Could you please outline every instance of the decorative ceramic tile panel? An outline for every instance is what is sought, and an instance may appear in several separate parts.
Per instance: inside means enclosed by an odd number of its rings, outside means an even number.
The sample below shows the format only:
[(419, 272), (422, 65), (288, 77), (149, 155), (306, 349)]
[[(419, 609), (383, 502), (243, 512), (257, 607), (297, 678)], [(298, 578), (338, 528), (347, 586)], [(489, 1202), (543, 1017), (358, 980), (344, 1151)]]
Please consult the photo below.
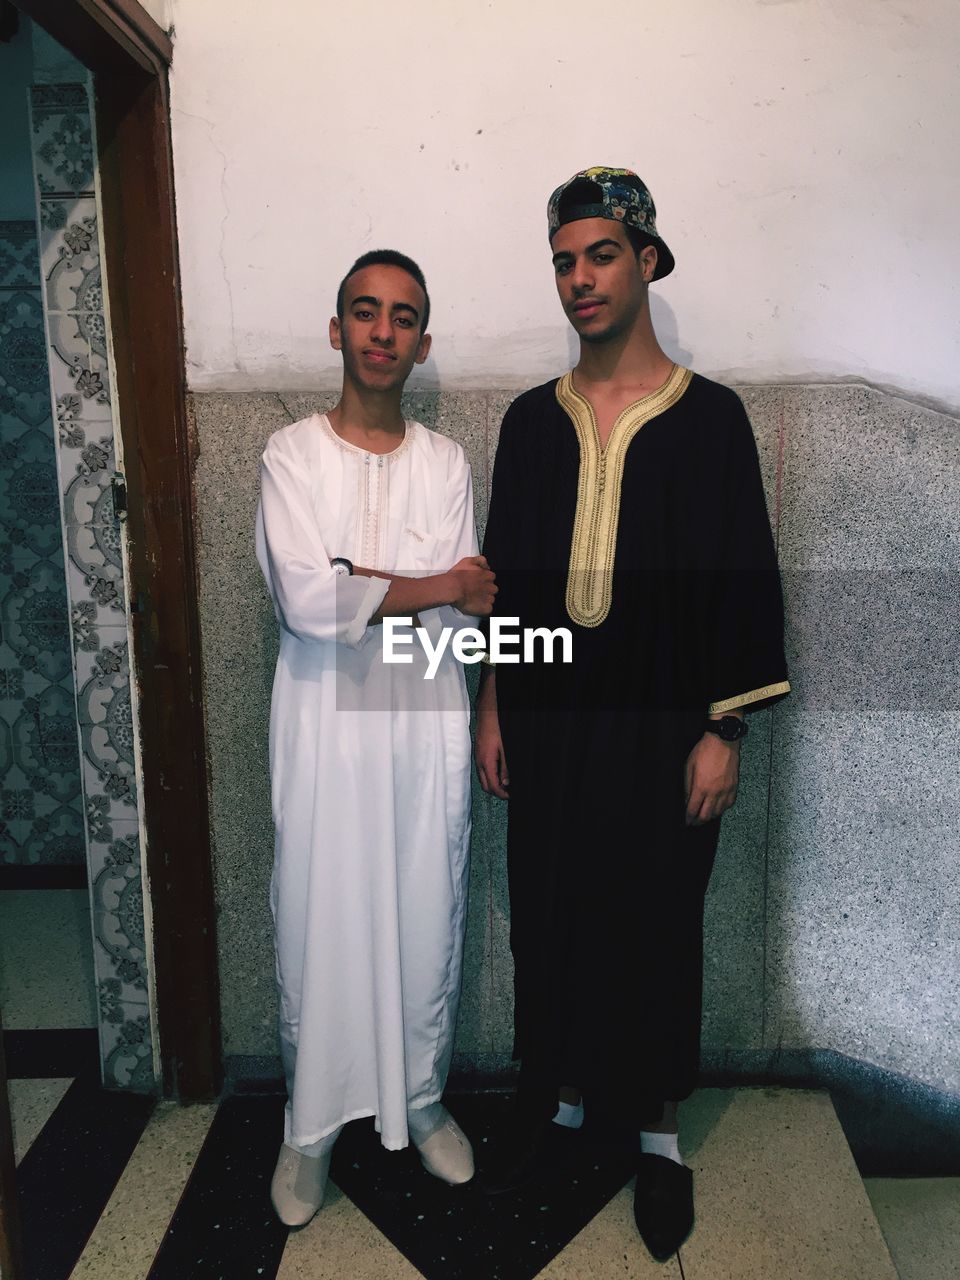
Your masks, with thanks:
[(82, 84), (59, 85), (42, 84), (31, 87), (32, 142), (36, 182), (40, 195), (92, 193), (94, 186), (94, 171), (91, 118), (87, 86)]
[(41, 229), (42, 254), (41, 259), (50, 329), (51, 359), (51, 377), (59, 409), (61, 397), (78, 395), (81, 415), (86, 421), (110, 421), (109, 386), (96, 209), (96, 202), (91, 196), (70, 201), (41, 198), (41, 210), (55, 206), (58, 215), (50, 220), (54, 225)]
[[(47, 305), (51, 311), (102, 313), (102, 296), (95, 197), (85, 196), (72, 199), (42, 199), (42, 210), (56, 210), (55, 214), (46, 218), (43, 228), (44, 246), (42, 269), (46, 285)], [(98, 349), (105, 359), (106, 351), (102, 322), (97, 337)]]
[(109, 815), (111, 819), (137, 820), (137, 800), (126, 627), (112, 627), (99, 630), (100, 649), (95, 650), (78, 650), (77, 655), (76, 682), (84, 783), (87, 794), (101, 793), (110, 799)]
[(55, 412), (60, 504), (67, 552), (66, 575), (75, 687), (74, 734), (79, 723), (81, 777), (94, 934), (94, 957), (99, 996), (102, 1063), (105, 1083), (119, 1088), (150, 1089), (154, 1085), (148, 998), (128, 640), (120, 525), (113, 502), (116, 462), (101, 270), (101, 251), (94, 183), (94, 146), (87, 86), (82, 85), (35, 85), (31, 91), (31, 112), (37, 194), (42, 298), (49, 340), (47, 410)]
[(138, 823), (134, 821), (104, 819), (102, 813), (92, 826), (89, 850), (95, 960), (98, 983), (101, 1046), (105, 1079), (116, 1086), (149, 1090), (153, 1084)]
[(36, 227), (32, 219), (0, 222), (0, 288), (5, 290), (18, 287), (34, 292), (39, 288)]
[(0, 222), (0, 862), (4, 865), (82, 865), (85, 857), (83, 818), (58, 478), (51, 412), (36, 227), (32, 221)]
[[(50, 420), (50, 405), (42, 307), (38, 280), (33, 290), (18, 285), (0, 287), (0, 411), (22, 422), (25, 426), (40, 427)], [(8, 248), (6, 240), (0, 240), (0, 257), (6, 257)], [(3, 441), (8, 441), (8, 431), (5, 425)]]

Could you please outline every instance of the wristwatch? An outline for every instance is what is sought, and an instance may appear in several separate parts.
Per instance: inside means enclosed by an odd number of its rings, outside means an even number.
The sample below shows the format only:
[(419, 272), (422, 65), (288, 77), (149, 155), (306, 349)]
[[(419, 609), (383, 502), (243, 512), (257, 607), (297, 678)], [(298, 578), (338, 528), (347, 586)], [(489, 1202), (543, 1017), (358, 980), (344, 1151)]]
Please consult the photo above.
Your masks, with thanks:
[(345, 576), (351, 576), (354, 572), (354, 567), (351, 561), (344, 557), (333, 557), (330, 562), (335, 573)]
[(729, 742), (738, 741), (747, 735), (748, 727), (746, 721), (734, 716), (725, 715), (718, 720), (708, 720), (705, 727), (706, 731), (715, 733), (723, 740)]

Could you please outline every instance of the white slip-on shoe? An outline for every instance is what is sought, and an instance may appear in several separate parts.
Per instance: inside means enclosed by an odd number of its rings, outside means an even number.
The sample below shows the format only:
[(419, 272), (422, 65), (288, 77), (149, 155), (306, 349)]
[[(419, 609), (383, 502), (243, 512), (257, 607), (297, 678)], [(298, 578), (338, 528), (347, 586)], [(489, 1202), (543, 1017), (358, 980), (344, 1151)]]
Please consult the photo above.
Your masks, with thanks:
[(304, 1156), (284, 1143), (281, 1147), (271, 1184), (271, 1201), (281, 1222), (290, 1227), (301, 1227), (310, 1221), (323, 1204), (332, 1156), (333, 1144), (318, 1157)]
[(475, 1169), (471, 1144), (455, 1120), (447, 1113), (444, 1123), (421, 1143), (416, 1143), (424, 1168), (430, 1173), (450, 1185), (460, 1185), (468, 1182), (473, 1178)]

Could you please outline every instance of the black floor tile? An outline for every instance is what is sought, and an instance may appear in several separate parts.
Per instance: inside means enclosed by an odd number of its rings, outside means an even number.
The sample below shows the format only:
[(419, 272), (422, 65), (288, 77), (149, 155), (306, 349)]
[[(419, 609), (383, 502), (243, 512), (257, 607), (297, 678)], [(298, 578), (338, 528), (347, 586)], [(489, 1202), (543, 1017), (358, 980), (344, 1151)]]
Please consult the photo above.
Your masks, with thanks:
[(86, 889), (88, 884), (87, 868), (85, 864), (66, 865), (16, 865), (6, 864), (0, 867), (0, 890), (41, 890)]
[(98, 1033), (95, 1028), (56, 1030), (6, 1030), (3, 1035), (8, 1078), (69, 1078), (82, 1076), (98, 1079), (100, 1068)]
[[(584, 1143), (583, 1157), (514, 1194), (488, 1198), (476, 1183), (452, 1189), (423, 1171), (415, 1149), (389, 1153), (383, 1148), (370, 1120), (348, 1124), (335, 1148), (331, 1177), (350, 1198), (428, 1280), (530, 1280), (579, 1233), (633, 1174), (630, 1160)], [(490, 1139), (509, 1117), (512, 1103), (501, 1094), (452, 1097), (449, 1108), (472, 1140), (479, 1164), (489, 1148)]]
[(283, 1132), (283, 1096), (249, 1097), (228, 1098), (220, 1105), (178, 1206), (150, 1270), (147, 1280), (204, 1280), (208, 1277), (226, 1280), (269, 1280), (276, 1275), (288, 1231), (275, 1217), (269, 1198), (269, 1187)]
[(151, 1097), (101, 1090), (98, 1079), (89, 1077), (75, 1080), (20, 1163), (17, 1172), (26, 1265), (26, 1280), (64, 1280), (69, 1276), (141, 1136), (155, 1102)]

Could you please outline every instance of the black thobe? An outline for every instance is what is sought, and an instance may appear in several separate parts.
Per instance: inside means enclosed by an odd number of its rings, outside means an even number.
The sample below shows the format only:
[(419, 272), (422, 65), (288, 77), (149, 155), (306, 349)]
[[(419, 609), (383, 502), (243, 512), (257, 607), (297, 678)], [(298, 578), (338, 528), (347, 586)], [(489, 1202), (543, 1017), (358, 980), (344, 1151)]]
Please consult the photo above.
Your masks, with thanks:
[(498, 710), (510, 780), (508, 860), (515, 981), (515, 1054), (521, 1058), (520, 1103), (552, 1115), (558, 1085), (580, 1086), (593, 1112), (659, 1113), (663, 1100), (686, 1098), (694, 1086), (699, 1059), (703, 904), (719, 833), (719, 820), (695, 828), (685, 825), (684, 766), (710, 712), (765, 706), (787, 693), (779, 575), (752, 431), (739, 397), (728, 389), (677, 367), (664, 389), (623, 411), (602, 451), (591, 410), (566, 377), (520, 395), (502, 420), (484, 550), (500, 586), (495, 615), (519, 618), (519, 627), (567, 627), (572, 633), (573, 663), (496, 664)]

